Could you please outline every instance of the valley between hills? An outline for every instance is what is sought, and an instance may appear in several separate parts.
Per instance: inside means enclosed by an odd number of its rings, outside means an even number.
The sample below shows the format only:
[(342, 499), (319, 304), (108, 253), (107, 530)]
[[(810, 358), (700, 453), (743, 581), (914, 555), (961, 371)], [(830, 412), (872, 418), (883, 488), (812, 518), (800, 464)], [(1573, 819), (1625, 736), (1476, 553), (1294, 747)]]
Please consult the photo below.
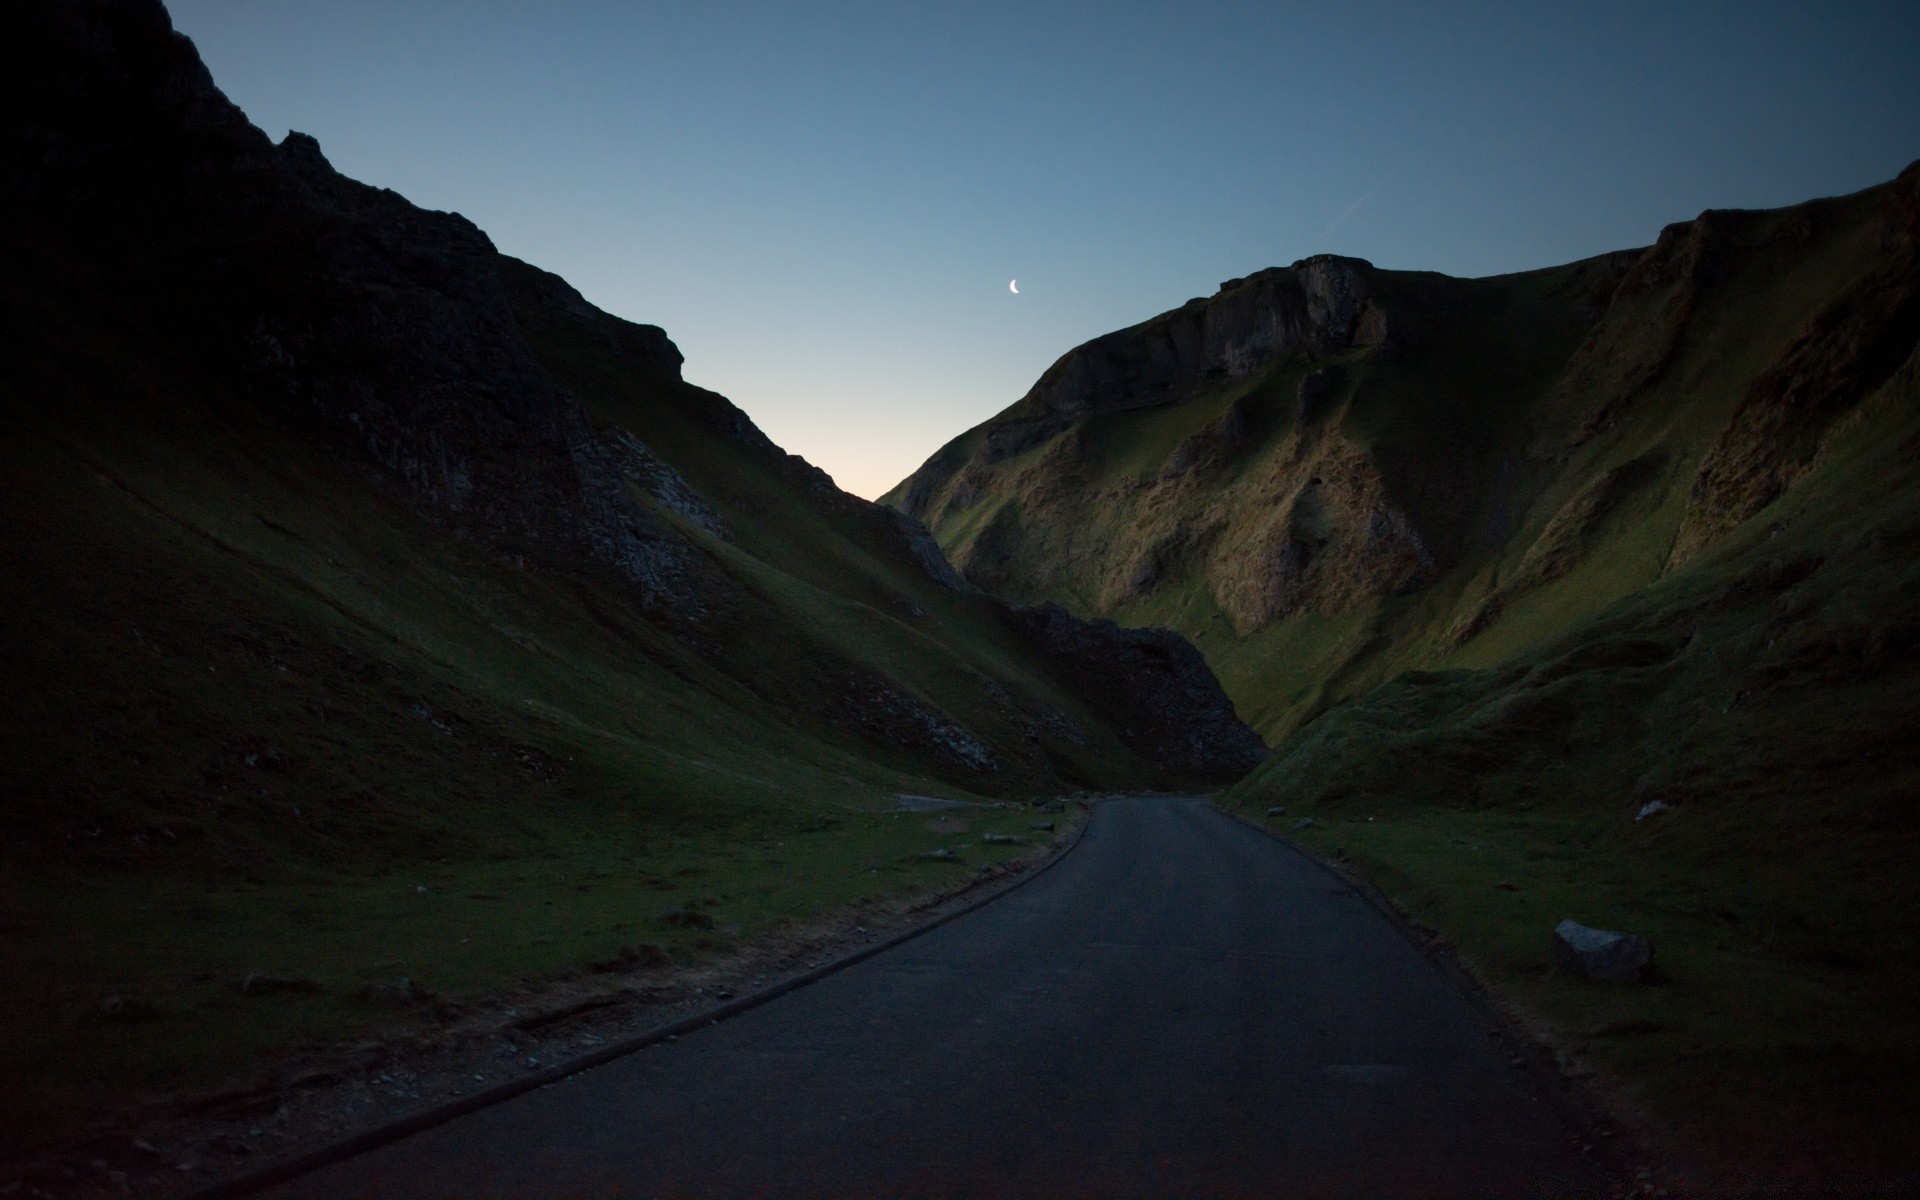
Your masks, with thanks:
[[(1241, 713), (1276, 750), (1221, 801), (1369, 877), (1486, 980), (1529, 1012), (1565, 1062), (1663, 1133), (1672, 1152), (1791, 1179), (1810, 1163), (1911, 1164), (1906, 1117), (1916, 1104), (1917, 819), (1920, 767), (1920, 164), (1879, 188), (1775, 211), (1711, 211), (1663, 230), (1654, 245), (1515, 276), (1463, 280), (1323, 256), (1225, 282), (1219, 292), (1069, 351), (1014, 406), (951, 442), (884, 499), (923, 520), (966, 577), (1009, 598), (1181, 631), (1203, 650)], [(1555, 972), (1545, 931), (1564, 918), (1650, 935), (1658, 949), (1652, 983), (1602, 990)]]
[[(0, 1137), (9, 1167), (376, 1064), (544, 1004), (690, 1005), (697, 976), (870, 915), (876, 927), (1037, 860), (1079, 821), (1076, 796), (1196, 790), (1376, 886), (1429, 945), (1479, 979), (1682, 1194), (1754, 1180), (1868, 1192), (1920, 1172), (1907, 1114), (1920, 1106), (1920, 884), (1920, 164), (1869, 191), (1766, 212), (1704, 212), (1645, 247), (1519, 275), (1463, 280), (1324, 255), (1225, 282), (1217, 293), (1069, 351), (1012, 408), (957, 438), (875, 505), (778, 448), (730, 400), (686, 382), (668, 332), (602, 313), (560, 278), (500, 253), (473, 223), (341, 176), (309, 136), (270, 140), (227, 100), (157, 1), (33, 0), (0, 16), (9, 100), (0, 147), (0, 472), (0, 860)], [(1562, 918), (1651, 937), (1655, 964), (1638, 984), (1604, 986), (1554, 970), (1549, 933)]]

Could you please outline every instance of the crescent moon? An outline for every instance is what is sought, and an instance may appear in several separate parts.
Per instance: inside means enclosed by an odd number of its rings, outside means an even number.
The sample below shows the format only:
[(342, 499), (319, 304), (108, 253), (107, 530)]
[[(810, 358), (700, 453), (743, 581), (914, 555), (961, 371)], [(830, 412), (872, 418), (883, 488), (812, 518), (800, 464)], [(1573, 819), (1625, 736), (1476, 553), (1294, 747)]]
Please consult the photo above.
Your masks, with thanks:
[(1019, 294), (1019, 290), (1017, 286), (1017, 280), (1010, 280), (1009, 287), (1011, 293), (1015, 294)]

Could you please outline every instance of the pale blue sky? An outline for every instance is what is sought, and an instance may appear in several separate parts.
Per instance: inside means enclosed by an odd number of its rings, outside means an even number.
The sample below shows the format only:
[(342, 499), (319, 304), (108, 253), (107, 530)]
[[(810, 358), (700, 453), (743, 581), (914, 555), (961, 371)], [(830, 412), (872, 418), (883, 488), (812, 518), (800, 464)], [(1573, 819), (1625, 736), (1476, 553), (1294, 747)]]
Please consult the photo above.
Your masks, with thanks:
[(276, 139), (291, 128), (314, 134), (342, 172), (474, 219), (505, 251), (562, 274), (609, 312), (664, 326), (685, 353), (687, 378), (733, 397), (776, 440), (864, 496), (884, 491), (947, 439), (1017, 399), (1053, 359), (1077, 343), (1213, 291), (1220, 280), (1328, 250), (1390, 266), (1484, 276), (1651, 242), (1663, 225), (1711, 207), (1764, 207), (1853, 190), (1891, 177), (1920, 151), (1920, 3), (1792, 4), (900, 4), (376, 3), (369, 0), (173, 0), (170, 7), (228, 94)]

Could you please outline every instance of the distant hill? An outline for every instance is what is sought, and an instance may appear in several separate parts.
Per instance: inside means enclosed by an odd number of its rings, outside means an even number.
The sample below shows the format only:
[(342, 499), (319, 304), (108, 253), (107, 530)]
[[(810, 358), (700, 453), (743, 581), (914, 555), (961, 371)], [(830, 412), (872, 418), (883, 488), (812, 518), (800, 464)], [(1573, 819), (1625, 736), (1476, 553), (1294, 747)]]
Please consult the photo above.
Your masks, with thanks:
[(1772, 212), (1710, 212), (1664, 231), (1656, 245), (1540, 271), (1479, 280), (1375, 269), (1361, 260), (1323, 256), (1226, 282), (1218, 293), (1067, 352), (1016, 405), (951, 442), (882, 500), (925, 521), (959, 568), (977, 583), (1021, 600), (1054, 599), (1077, 611), (1175, 627), (1200, 640), (1245, 714), (1271, 739), (1407, 666), (1489, 663), (1666, 576), (1789, 492), (1812, 468), (1835, 426), (1858, 424), (1864, 403), (1890, 385), (1914, 343), (1913, 170), (1897, 184)]
[[(1822, 1178), (1915, 1166), (1894, 1114), (1913, 1110), (1920, 1026), (1901, 998), (1920, 960), (1920, 356), (1920, 163), (1881, 187), (1774, 211), (1712, 211), (1664, 230), (1655, 245), (1514, 276), (1462, 280), (1324, 255), (1226, 282), (1217, 293), (1067, 352), (1017, 404), (946, 446), (884, 499), (925, 523), (968, 578), (1011, 597), (1185, 632), (1202, 648), (1245, 717), (1278, 748), (1229, 801), (1290, 830), (1354, 861), (1536, 1014), (1574, 1064), (1597, 1064), (1623, 1108), (1653, 1114), (1676, 1147), (1720, 1146), (1722, 1162)], [(1653, 932), (1668, 972), (1658, 987), (1598, 994), (1552, 978), (1546, 930), (1562, 917)]]
[[(18, 1074), (1, 1117), (46, 1129), (127, 1093), (199, 1086), (292, 1039), (378, 1022), (346, 1000), (353, 972), (387, 957), (457, 993), (605, 957), (634, 918), (678, 897), (746, 930), (969, 869), (900, 867), (930, 834), (879, 818), (900, 791), (985, 800), (1237, 778), (1263, 754), (1194, 650), (1177, 637), (1013, 608), (962, 583), (915, 522), (839, 491), (823, 473), (778, 449), (727, 399), (688, 384), (666, 333), (601, 313), (559, 278), (500, 254), (473, 223), (340, 176), (305, 134), (272, 143), (223, 94), (153, 0), (32, 1), (0, 14), (7, 105), (0, 119), (0, 626), (0, 851), (11, 875), (0, 978), (10, 1012), (0, 1052)], [(538, 914), (554, 894), (541, 871), (613, 872), (600, 891), (659, 886), (593, 917), (558, 912), (469, 952), (423, 912), (404, 935), (352, 899), (432, 870), (486, 873), (511, 862), (549, 865), (519, 880), (469, 882)], [(820, 846), (720, 886), (670, 848), (753, 845), (772, 832)], [(227, 971), (311, 973), (324, 1000), (289, 992), (293, 1015), (229, 1012)], [(142, 996), (111, 1011), (168, 1013), (154, 1025), (92, 1021), (104, 996)], [(263, 919), (289, 905), (326, 916)]]

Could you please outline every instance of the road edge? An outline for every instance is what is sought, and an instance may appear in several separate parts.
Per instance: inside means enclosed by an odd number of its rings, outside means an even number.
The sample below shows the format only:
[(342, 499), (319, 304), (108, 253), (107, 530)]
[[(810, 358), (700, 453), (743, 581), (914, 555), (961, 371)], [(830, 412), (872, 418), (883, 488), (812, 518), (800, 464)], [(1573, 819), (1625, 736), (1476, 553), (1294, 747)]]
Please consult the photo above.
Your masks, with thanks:
[(1068, 837), (1048, 855), (1012, 877), (991, 885), (986, 893), (918, 925), (753, 992), (501, 1084), (387, 1122), (186, 1194), (183, 1200), (237, 1200), (283, 1183), (604, 1065), (660, 1043), (737, 1016), (899, 946), (1000, 899), (1052, 869), (1079, 845), (1098, 805), (1111, 797), (1104, 796), (1085, 801), (1086, 815)]
[(1208, 807), (1220, 815), (1263, 834), (1348, 887), (1384, 917), (1397, 934), (1455, 985), (1462, 995), (1500, 1029), (1516, 1051), (1523, 1052), (1525, 1071), (1549, 1085), (1538, 1089), (1570, 1129), (1582, 1137), (1591, 1157), (1625, 1189), (1647, 1182), (1639, 1172), (1648, 1159), (1638, 1131), (1609, 1114), (1591, 1090), (1562, 1070), (1553, 1047), (1534, 1032), (1515, 1006), (1503, 998), (1495, 986), (1461, 960), (1458, 949), (1436, 931), (1418, 923), (1360, 872), (1331, 860), (1244, 813), (1221, 806), (1218, 794), (1208, 797)]

